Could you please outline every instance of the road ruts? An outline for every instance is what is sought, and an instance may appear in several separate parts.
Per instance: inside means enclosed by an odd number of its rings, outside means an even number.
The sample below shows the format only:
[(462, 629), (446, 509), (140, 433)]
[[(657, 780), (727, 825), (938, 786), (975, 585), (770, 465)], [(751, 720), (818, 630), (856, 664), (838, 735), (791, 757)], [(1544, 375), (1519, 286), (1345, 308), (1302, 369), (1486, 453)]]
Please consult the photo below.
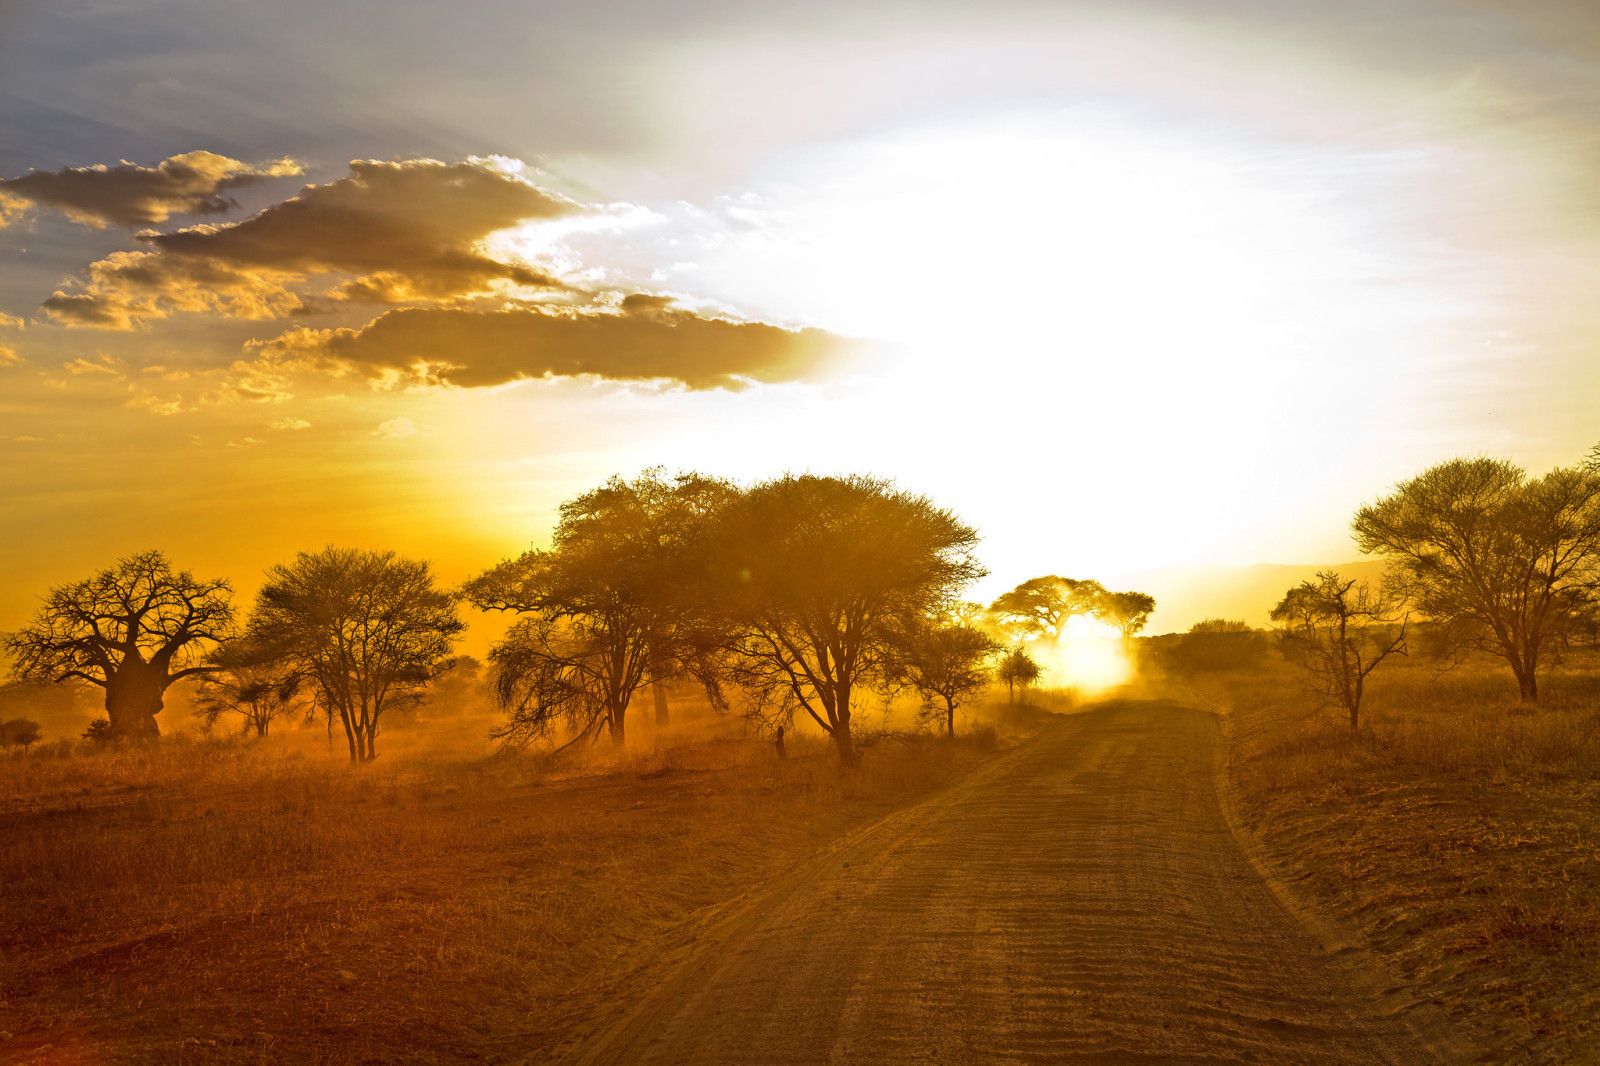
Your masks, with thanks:
[(1072, 716), (952, 789), (881, 824), (753, 902), (626, 1018), (576, 1056), (586, 1064), (1050, 1063), (1423, 1064), (1441, 1060), (1283, 909), (1231, 834), (1216, 793), (1214, 769), (1221, 731), (1213, 715), (1172, 703), (1129, 700)]

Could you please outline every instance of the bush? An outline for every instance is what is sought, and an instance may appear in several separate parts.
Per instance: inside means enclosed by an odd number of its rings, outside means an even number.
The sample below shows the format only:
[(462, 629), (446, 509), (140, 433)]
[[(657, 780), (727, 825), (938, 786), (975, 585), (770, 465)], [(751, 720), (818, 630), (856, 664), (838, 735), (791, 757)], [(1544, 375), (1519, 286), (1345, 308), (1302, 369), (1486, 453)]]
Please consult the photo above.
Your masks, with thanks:
[(1201, 672), (1241, 668), (1256, 665), (1263, 659), (1268, 647), (1264, 634), (1254, 630), (1244, 621), (1217, 618), (1198, 622), (1167, 651), (1169, 666), (1181, 672)]

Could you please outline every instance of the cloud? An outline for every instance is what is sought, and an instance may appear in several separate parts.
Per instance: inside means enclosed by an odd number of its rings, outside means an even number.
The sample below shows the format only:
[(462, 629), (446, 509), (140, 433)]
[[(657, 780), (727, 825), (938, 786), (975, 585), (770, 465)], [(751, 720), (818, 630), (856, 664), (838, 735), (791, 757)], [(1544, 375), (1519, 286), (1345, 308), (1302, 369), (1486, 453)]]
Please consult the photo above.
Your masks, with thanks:
[(488, 311), (453, 308), (414, 308), (389, 311), (360, 329), (297, 329), (258, 347), (269, 362), (342, 373), (354, 371), (376, 379), (410, 378), (470, 388), (500, 385), (528, 378), (592, 375), (615, 380), (671, 379), (696, 389), (737, 386), (745, 381), (782, 382), (811, 377), (830, 366), (857, 344), (816, 329), (791, 330), (763, 323), (740, 322), (673, 309), (660, 297), (630, 296), (619, 313), (528, 308)]
[(299, 418), (287, 417), (267, 422), (267, 429), (275, 431), (295, 431), (310, 428), (311, 422)]
[(132, 228), (160, 223), (177, 214), (202, 215), (220, 214), (239, 205), (225, 193), (272, 178), (301, 174), (302, 168), (288, 158), (256, 166), (203, 150), (170, 157), (151, 168), (124, 161), (115, 166), (65, 167), (55, 172), (34, 170), (14, 179), (0, 180), (0, 227), (18, 218), (27, 203), (53, 209), (75, 221), (99, 229), (114, 225)]
[[(485, 294), (495, 282), (546, 289), (562, 287), (551, 275), (525, 265), (489, 258), (477, 246), (490, 234), (532, 219), (550, 219), (578, 212), (580, 205), (533, 185), (519, 170), (490, 159), (452, 164), (421, 160), (404, 162), (352, 161), (350, 175), (327, 184), (306, 186), (299, 195), (231, 225), (199, 225), (170, 233), (143, 232), (135, 238), (151, 250), (117, 253), (91, 265), (77, 291), (58, 291), (41, 306), (48, 317), (67, 325), (128, 330), (144, 319), (162, 318), (175, 311), (202, 311), (255, 320), (316, 311), (347, 303), (393, 304), (441, 301)], [(292, 287), (314, 275), (334, 275), (319, 292), (299, 293)]]
[(0, 345), (0, 368), (10, 367), (19, 365), (24, 361), (14, 348), (4, 345)]
[(387, 438), (395, 438), (416, 435), (419, 430), (412, 421), (403, 417), (391, 419), (379, 424), (372, 434), (376, 437)]

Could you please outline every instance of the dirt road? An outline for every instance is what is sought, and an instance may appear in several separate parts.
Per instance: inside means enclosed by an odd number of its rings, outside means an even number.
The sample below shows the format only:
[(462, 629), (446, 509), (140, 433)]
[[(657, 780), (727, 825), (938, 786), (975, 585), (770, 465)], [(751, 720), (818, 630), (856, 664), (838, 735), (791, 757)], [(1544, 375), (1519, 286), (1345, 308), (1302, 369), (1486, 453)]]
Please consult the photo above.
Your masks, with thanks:
[(1216, 717), (1175, 703), (1115, 702), (1063, 720), (964, 782), (877, 825), (765, 893), (703, 937), (649, 998), (582, 1050), (582, 1063), (1222, 1063), (1424, 1064), (1453, 1058), (1420, 1022), (1405, 992), (1381, 986), (1356, 958), (1335, 956), (1283, 907), (1235, 838), (1218, 798), (1215, 770), (1222, 737)]

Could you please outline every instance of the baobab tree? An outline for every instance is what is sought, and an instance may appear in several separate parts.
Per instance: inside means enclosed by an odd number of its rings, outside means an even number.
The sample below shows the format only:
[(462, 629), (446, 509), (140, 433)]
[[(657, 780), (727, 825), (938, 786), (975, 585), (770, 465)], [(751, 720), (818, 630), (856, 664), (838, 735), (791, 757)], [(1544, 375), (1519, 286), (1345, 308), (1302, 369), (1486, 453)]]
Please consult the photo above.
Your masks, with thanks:
[(1600, 587), (1600, 471), (1592, 465), (1557, 469), (1534, 480), (1513, 463), (1481, 458), (1449, 460), (1397, 485), (1389, 495), (1359, 510), (1352, 524), (1360, 550), (1391, 560), (1393, 589), (1436, 625), (1444, 650), (1482, 650), (1506, 660), (1524, 701), (1537, 701), (1539, 671), (1548, 647), (1579, 621)]
[(851, 727), (856, 695), (884, 682), (895, 661), (897, 635), (917, 619), (942, 614), (965, 585), (984, 573), (973, 556), (978, 535), (951, 513), (884, 480), (864, 476), (828, 477), (788, 475), (750, 487), (718, 512), (707, 555), (706, 596), (719, 635), (727, 677), (748, 697), (748, 714), (764, 724), (785, 724), (802, 711), (833, 740), (840, 761), (848, 767), (858, 760)]
[(13, 675), (20, 681), (33, 683), (82, 681), (104, 689), (108, 738), (145, 738), (160, 735), (155, 716), (163, 709), (165, 692), (173, 683), (214, 672), (217, 668), (206, 661), (207, 648), (230, 638), (234, 623), (231, 585), (224, 579), (198, 580), (187, 571), (174, 571), (163, 553), (153, 550), (132, 555), (87, 579), (50, 588), (33, 620), (6, 638), (5, 647), (13, 658)]

